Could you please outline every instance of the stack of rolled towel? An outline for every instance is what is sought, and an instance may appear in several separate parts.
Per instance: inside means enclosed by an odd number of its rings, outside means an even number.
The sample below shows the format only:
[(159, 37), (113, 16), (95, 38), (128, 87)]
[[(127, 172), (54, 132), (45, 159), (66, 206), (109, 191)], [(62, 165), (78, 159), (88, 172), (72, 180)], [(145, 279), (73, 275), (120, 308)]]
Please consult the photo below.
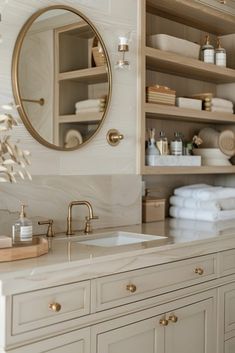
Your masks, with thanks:
[(88, 113), (95, 113), (104, 112), (106, 103), (105, 98), (101, 98), (97, 99), (91, 99), (80, 101), (75, 104), (75, 114)]
[(233, 114), (233, 102), (230, 101), (225, 99), (217, 98), (212, 98), (211, 101), (211, 111), (214, 112), (220, 112), (229, 113)]
[(181, 187), (174, 190), (174, 195), (170, 199), (170, 204), (171, 206), (169, 212), (171, 217), (182, 219), (188, 219), (214, 222), (224, 220), (235, 220), (235, 188), (224, 187), (220, 186), (212, 186), (204, 184), (196, 184), (193, 185)]

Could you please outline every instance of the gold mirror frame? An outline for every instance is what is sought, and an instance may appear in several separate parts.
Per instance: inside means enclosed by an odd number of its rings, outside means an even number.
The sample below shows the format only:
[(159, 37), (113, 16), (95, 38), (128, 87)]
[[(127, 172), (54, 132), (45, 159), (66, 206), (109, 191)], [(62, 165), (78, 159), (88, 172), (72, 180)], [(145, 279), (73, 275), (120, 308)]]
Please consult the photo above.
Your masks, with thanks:
[[(110, 61), (107, 50), (102, 38), (99, 33), (95, 27), (88, 18), (79, 11), (69, 6), (63, 5), (54, 5), (39, 10), (32, 15), (25, 23), (20, 31), (16, 41), (13, 53), (12, 66), (12, 81), (13, 93), (18, 112), (26, 128), (33, 137), (40, 143), (45, 146), (52, 149), (62, 151), (73, 151), (78, 149), (82, 147), (92, 140), (96, 135), (99, 131), (102, 126), (106, 116), (109, 109), (111, 99), (112, 89), (112, 75)], [(19, 59), (23, 42), (26, 35), (29, 29), (35, 20), (41, 15), (48, 11), (53, 10), (58, 10), (60, 9), (69, 11), (77, 15), (82, 19), (87, 22), (94, 32), (96, 36), (100, 42), (107, 61), (108, 86), (108, 96), (105, 110), (101, 120), (97, 128), (90, 137), (81, 144), (75, 147), (71, 148), (64, 148), (50, 143), (46, 140), (35, 130), (30, 121), (26, 113), (22, 103), (22, 98), (20, 93), (19, 84)]]

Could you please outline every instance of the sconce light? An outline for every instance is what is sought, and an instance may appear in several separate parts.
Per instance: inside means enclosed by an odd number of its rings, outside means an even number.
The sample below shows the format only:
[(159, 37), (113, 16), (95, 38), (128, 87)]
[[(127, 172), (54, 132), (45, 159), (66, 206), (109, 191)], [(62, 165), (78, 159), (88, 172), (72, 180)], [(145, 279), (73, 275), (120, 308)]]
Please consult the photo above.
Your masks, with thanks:
[(119, 37), (118, 52), (121, 53), (121, 59), (120, 57), (116, 63), (115, 68), (118, 69), (129, 69), (130, 65), (129, 61), (127, 59), (126, 61), (125, 54), (129, 51), (128, 38), (123, 36), (121, 37)]

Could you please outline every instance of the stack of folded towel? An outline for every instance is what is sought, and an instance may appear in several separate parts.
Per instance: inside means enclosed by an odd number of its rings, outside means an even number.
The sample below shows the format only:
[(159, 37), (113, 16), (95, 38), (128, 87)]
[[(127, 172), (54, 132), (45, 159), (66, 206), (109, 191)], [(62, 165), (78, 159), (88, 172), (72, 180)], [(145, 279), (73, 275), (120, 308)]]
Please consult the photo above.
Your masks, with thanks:
[(86, 113), (90, 113), (94, 112), (95, 113), (104, 112), (106, 101), (105, 103), (105, 98), (100, 98), (98, 99), (91, 99), (80, 101), (75, 104), (75, 114)]
[(230, 101), (225, 99), (217, 98), (212, 98), (211, 101), (211, 111), (214, 112), (222, 112), (229, 113), (233, 114), (233, 103)]
[(222, 187), (220, 186), (217, 187), (204, 184), (195, 184), (197, 185), (192, 185), (178, 188), (174, 190), (174, 195), (170, 199), (170, 203), (171, 207), (169, 212), (172, 217), (176, 218), (185, 219), (210, 221), (215, 222), (215, 221), (235, 219), (235, 188)]

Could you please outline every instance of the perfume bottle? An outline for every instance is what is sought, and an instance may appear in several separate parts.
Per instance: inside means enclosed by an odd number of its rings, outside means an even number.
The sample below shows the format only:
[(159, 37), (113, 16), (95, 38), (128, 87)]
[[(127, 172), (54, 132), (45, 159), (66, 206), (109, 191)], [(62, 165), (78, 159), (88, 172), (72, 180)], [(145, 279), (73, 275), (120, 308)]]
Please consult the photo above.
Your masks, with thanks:
[(202, 60), (207, 63), (211, 63), (214, 64), (215, 60), (214, 55), (215, 57), (215, 52), (214, 47), (210, 44), (210, 40), (209, 35), (206, 35), (205, 39), (205, 43), (202, 47), (201, 50), (202, 56)]
[(167, 155), (168, 153), (168, 142), (167, 137), (166, 137), (164, 132), (162, 131), (160, 131), (159, 138), (157, 141), (157, 146), (161, 155)]
[(152, 129), (148, 130), (149, 137), (148, 144), (146, 151), (146, 165), (150, 166), (154, 166), (156, 165), (155, 156), (161, 155), (160, 154), (159, 150), (156, 145), (155, 134), (155, 129), (151, 128)]
[(226, 67), (226, 51), (223, 47), (222, 49), (221, 43), (221, 39), (219, 38), (217, 38), (217, 47), (215, 51), (215, 64), (219, 66)]
[(12, 233), (13, 243), (17, 244), (18, 243), (27, 242), (31, 242), (32, 240), (32, 224), (31, 220), (27, 219), (26, 216), (25, 209), (26, 205), (21, 205), (21, 208), (20, 217), (15, 223), (12, 227)]

